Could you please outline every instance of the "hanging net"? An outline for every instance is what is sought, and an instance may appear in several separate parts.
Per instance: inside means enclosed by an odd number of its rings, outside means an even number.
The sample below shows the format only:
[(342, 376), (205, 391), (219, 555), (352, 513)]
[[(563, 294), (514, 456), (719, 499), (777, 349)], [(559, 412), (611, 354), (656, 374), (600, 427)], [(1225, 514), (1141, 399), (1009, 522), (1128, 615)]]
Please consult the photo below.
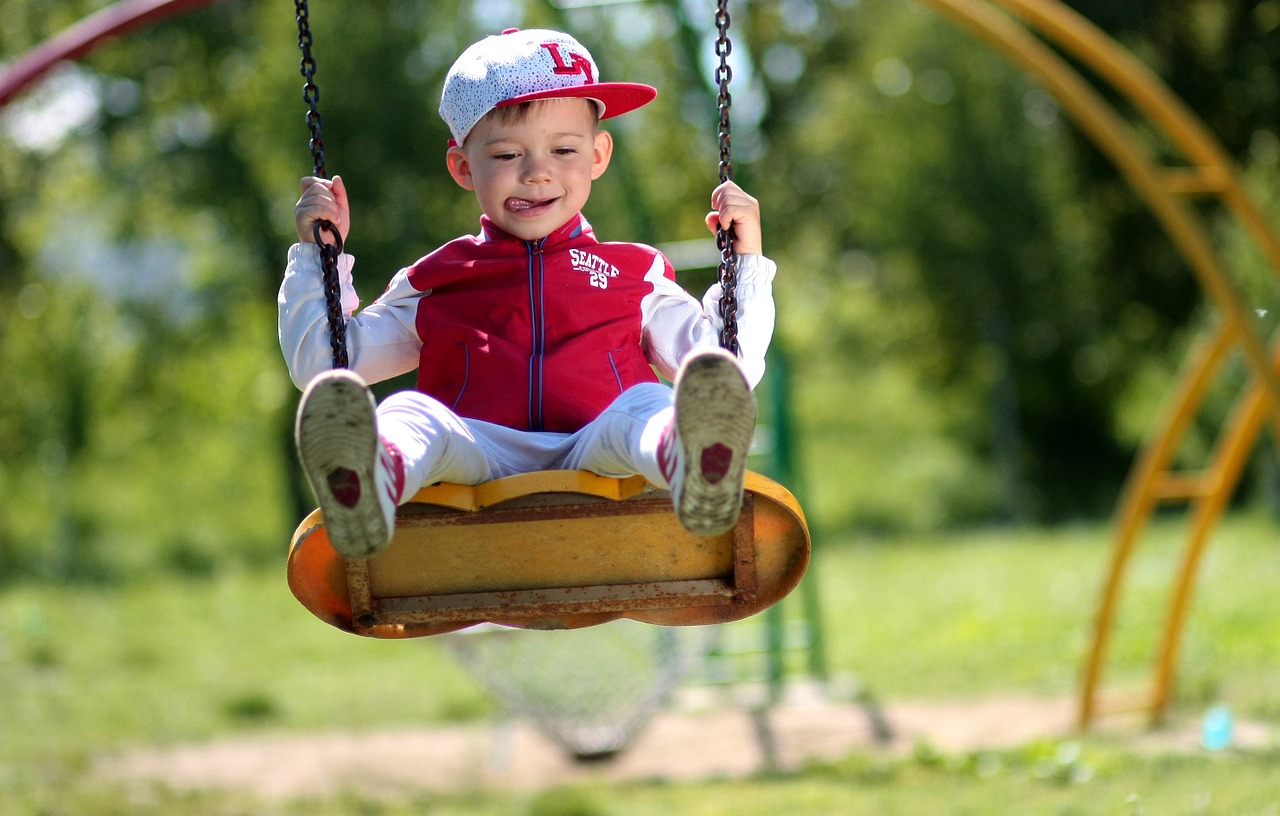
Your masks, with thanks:
[(662, 627), (622, 619), (598, 626), (564, 631), (531, 631), (483, 625), (444, 637), (448, 649), (509, 715), (526, 721), (577, 759), (587, 760), (612, 756), (628, 746), (692, 670), (696, 669), (713, 643), (715, 627)]

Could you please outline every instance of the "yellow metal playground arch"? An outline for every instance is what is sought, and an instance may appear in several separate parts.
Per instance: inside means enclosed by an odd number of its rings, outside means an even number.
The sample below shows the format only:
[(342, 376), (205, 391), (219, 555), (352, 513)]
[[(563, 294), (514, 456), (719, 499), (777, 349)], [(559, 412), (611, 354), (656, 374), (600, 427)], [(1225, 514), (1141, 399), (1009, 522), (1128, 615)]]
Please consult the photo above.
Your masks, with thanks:
[[(1079, 696), (1078, 724), (1085, 729), (1102, 713), (1099, 687), (1126, 569), (1140, 535), (1157, 506), (1170, 501), (1189, 504), (1190, 527), (1174, 579), (1149, 691), (1122, 708), (1148, 712), (1154, 722), (1164, 717), (1170, 701), (1179, 645), (1199, 563), (1211, 532), (1235, 490), (1242, 471), (1267, 418), (1280, 431), (1280, 353), (1273, 357), (1195, 210), (1189, 205), (1189, 197), (1216, 200), (1257, 245), (1274, 275), (1280, 279), (1280, 241), (1240, 185), (1232, 162), (1219, 142), (1184, 104), (1133, 56), (1082, 17), (1054, 0), (918, 0), (984, 39), (1026, 73), (1038, 79), (1079, 126), (1110, 159), (1161, 224), (1216, 309), (1218, 321), (1184, 363), (1165, 410), (1133, 466), (1118, 505), (1111, 558), (1097, 610)], [(1189, 475), (1172, 471), (1177, 450), (1230, 352), (1243, 352), (1249, 377), (1204, 469)], [(1059, 51), (1079, 61), (1133, 106), (1132, 117), (1152, 126), (1180, 152), (1184, 164), (1172, 167), (1158, 161), (1131, 124), (1060, 55)]]

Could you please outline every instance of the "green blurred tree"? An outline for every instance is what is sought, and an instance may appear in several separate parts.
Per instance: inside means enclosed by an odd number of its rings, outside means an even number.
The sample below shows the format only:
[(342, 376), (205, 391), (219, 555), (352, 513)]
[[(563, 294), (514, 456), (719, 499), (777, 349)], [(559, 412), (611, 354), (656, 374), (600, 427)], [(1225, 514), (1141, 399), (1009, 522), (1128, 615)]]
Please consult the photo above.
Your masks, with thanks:
[[(1050, 520), (1109, 511), (1125, 468), (1151, 417), (1152, 381), (1164, 389), (1203, 299), (1193, 278), (1137, 198), (1060, 113), (1050, 96), (995, 55), (912, 4), (899, 2), (813, 3), (799, 1), (754, 6), (753, 31), (769, 33), (761, 47), (771, 111), (764, 124), (770, 144), (783, 148), (762, 164), (773, 206), (795, 216), (783, 254), (810, 278), (802, 304), (803, 346), (816, 351), (801, 360), (806, 417), (817, 422), (823, 509), (865, 522), (933, 524), (995, 518)], [(1274, 112), (1276, 3), (1093, 4), (1103, 23), (1159, 71), (1171, 69), (1172, 83), (1222, 136), (1242, 165), (1274, 160)], [(1196, 88), (1181, 88), (1177, 76), (1194, 76)], [(1213, 94), (1243, 82), (1251, 90)], [(1192, 46), (1213, 32), (1212, 47)]]

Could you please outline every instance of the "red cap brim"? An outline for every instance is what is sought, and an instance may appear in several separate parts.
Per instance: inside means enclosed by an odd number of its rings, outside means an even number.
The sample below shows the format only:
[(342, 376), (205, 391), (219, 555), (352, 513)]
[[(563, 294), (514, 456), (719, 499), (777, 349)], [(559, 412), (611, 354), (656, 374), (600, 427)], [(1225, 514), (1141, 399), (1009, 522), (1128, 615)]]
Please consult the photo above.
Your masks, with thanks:
[(553, 89), (517, 96), (499, 103), (497, 107), (506, 107), (524, 102), (558, 98), (586, 98), (596, 100), (605, 107), (599, 118), (605, 119), (617, 116), (639, 108), (656, 98), (657, 90), (650, 86), (638, 83), (612, 82), (604, 82)]

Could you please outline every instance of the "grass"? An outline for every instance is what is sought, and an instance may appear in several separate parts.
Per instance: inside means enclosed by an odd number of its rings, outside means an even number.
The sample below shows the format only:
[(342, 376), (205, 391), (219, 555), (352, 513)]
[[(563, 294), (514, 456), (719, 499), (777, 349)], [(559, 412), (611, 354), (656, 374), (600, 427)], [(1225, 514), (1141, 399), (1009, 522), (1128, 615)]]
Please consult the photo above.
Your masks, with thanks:
[[(110, 753), (236, 735), (381, 730), (480, 718), (492, 710), (489, 700), (435, 641), (379, 642), (347, 636), (316, 622), (291, 598), (279, 574), (226, 571), (207, 581), (153, 581), (115, 589), (21, 585), (0, 590), (0, 813), (21, 816), (64, 814), (435, 814), (561, 816), (816, 814), (1280, 814), (1274, 752), (1152, 754), (1106, 736), (949, 757), (922, 745), (914, 756), (890, 758), (869, 752), (791, 774), (693, 784), (638, 783), (559, 788), (528, 795), (489, 790), (447, 796), (405, 791), (378, 798), (353, 794), (306, 802), (262, 801), (231, 791), (184, 792), (120, 786), (91, 773), (95, 760)], [(852, 675), (883, 700), (1074, 694), (1108, 550), (1104, 526), (1057, 529), (976, 531), (948, 536), (828, 542), (820, 548), (810, 578), (818, 590), (831, 672)], [(1272, 520), (1243, 515), (1224, 524), (1208, 552), (1183, 644), (1177, 701), (1179, 714), (1193, 718), (1213, 700), (1228, 702), (1239, 715), (1275, 724), (1280, 718), (1280, 554)], [(1169, 520), (1158, 525), (1134, 563), (1106, 678), (1109, 686), (1132, 689), (1145, 683), (1183, 526)]]

